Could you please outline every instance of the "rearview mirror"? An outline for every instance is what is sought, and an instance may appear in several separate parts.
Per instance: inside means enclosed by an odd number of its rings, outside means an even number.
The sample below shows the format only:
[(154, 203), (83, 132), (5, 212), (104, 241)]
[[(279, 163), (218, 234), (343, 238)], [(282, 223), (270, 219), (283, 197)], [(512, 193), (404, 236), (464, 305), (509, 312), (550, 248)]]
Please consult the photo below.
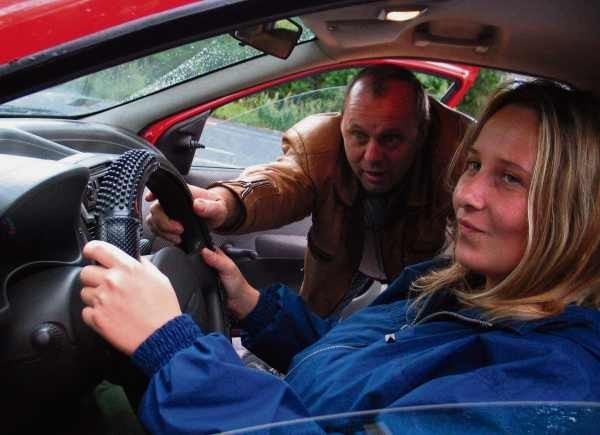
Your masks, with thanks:
[(249, 26), (234, 31), (231, 35), (242, 43), (282, 59), (286, 59), (288, 57), (298, 41), (302, 32), (302, 27), (290, 19), (283, 19), (278, 21)]

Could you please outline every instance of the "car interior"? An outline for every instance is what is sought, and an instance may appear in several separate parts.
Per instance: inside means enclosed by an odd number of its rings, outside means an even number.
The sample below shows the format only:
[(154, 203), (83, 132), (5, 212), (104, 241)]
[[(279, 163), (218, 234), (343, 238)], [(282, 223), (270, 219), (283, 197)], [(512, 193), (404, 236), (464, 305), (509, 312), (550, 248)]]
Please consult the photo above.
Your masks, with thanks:
[[(216, 181), (236, 178), (249, 163), (225, 164), (211, 156), (228, 154), (227, 148), (215, 151), (209, 140), (228, 142), (234, 133), (242, 138), (238, 154), (261, 154), (262, 147), (244, 132), (207, 133), (216, 121), (212, 115), (223, 106), (287, 82), (319, 73), (398, 60), (417, 72), (441, 75), (438, 63), (456, 65), (457, 73), (447, 72), (451, 84), (440, 100), (447, 103), (469, 69), (489, 68), (508, 72), (517, 78), (527, 76), (548, 78), (600, 95), (600, 40), (595, 33), (600, 23), (600, 7), (589, 1), (509, 0), (493, 2), (473, 0), (419, 0), (351, 1), (231, 2), (219, 0), (194, 4), (73, 42), (0, 66), (0, 227), (0, 275), (3, 285), (0, 301), (0, 375), (2, 405), (11, 412), (16, 427), (31, 415), (69, 414), (68, 407), (56, 403), (78, 401), (103, 379), (125, 384), (131, 402), (138, 400), (144, 384), (132, 367), (91, 332), (81, 321), (78, 274), (84, 263), (80, 250), (86, 241), (99, 238), (113, 241), (134, 255), (150, 255), (173, 282), (183, 307), (208, 329), (228, 333), (229, 327), (215, 275), (193, 255), (203, 244), (216, 244), (232, 257), (252, 284), (259, 287), (279, 280), (299, 289), (310, 217), (280, 228), (243, 235), (210, 234), (202, 222), (194, 217), (185, 184), (207, 187)], [(61, 103), (53, 107), (51, 91), (61, 84), (192, 43), (228, 34), (242, 38), (252, 30), (288, 17), (297, 22), (306, 38), (297, 43), (285, 59), (259, 52), (253, 56), (172, 81), (165, 75), (155, 87), (142, 87), (132, 96), (98, 108), (91, 99), (73, 98), (63, 114)], [(143, 223), (150, 204), (142, 198), (149, 187), (173, 214), (193, 226), (179, 248), (156, 236)], [(14, 111), (21, 98), (45, 92), (45, 113), (29, 109)], [(262, 152), (262, 164), (277, 157), (280, 132), (266, 137), (275, 153)], [(397, 22), (392, 14), (412, 12), (415, 17)], [(130, 219), (129, 223), (111, 224), (116, 215)], [(115, 211), (123, 204), (127, 214)]]

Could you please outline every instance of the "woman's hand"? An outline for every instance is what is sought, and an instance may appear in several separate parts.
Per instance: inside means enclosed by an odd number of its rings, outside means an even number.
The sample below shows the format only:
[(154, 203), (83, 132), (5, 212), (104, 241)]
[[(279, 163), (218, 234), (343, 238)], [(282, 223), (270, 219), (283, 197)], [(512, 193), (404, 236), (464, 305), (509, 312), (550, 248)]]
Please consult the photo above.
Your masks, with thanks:
[(201, 255), (204, 261), (210, 266), (217, 270), (221, 281), (228, 295), (227, 305), (229, 310), (239, 319), (245, 318), (254, 308), (257, 305), (260, 294), (256, 289), (249, 285), (233, 261), (228, 257), (219, 249), (212, 251), (206, 248), (202, 248)]
[(81, 270), (80, 278), (83, 285), (81, 297), (86, 306), (82, 312), (83, 321), (91, 327), (115, 347), (130, 356), (144, 340), (160, 327), (181, 313), (177, 297), (168, 278), (146, 259), (136, 260), (111, 244), (99, 241), (91, 241), (83, 248), (83, 253), (86, 258), (96, 261), (97, 265), (86, 266)]

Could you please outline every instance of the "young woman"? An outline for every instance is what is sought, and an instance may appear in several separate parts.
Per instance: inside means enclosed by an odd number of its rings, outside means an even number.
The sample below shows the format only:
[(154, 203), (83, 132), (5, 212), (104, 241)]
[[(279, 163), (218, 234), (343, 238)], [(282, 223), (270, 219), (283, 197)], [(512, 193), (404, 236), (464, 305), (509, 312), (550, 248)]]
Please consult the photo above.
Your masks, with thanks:
[(592, 97), (543, 81), (509, 87), (494, 98), (476, 128), (467, 135), (454, 160), (454, 221), (450, 223), (448, 255), (406, 269), (373, 305), (340, 322), (322, 319), (310, 312), (294, 291), (277, 284), (259, 292), (247, 283), (233, 263), (220, 252), (202, 251), (203, 260), (218, 270), (229, 297), (228, 308), (243, 322), (245, 346), (287, 375), (282, 379), (243, 366), (227, 339), (217, 334), (204, 335), (189, 317), (182, 315), (169, 281), (147, 261), (138, 262), (106, 243), (89, 242), (83, 253), (100, 264), (83, 268), (82, 275), (83, 320), (134, 361), (151, 379), (140, 408), (141, 419), (152, 432), (173, 433), (212, 432), (309, 416), (396, 406), (442, 403), (504, 401), (600, 401), (600, 132), (599, 105)]

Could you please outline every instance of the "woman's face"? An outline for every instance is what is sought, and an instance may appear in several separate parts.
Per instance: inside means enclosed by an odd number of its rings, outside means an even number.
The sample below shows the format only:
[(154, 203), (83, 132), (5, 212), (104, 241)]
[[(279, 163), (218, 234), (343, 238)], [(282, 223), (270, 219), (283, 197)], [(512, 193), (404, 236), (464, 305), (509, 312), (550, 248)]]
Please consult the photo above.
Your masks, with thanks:
[(525, 250), (528, 230), (527, 211), (528, 192), (537, 152), (538, 126), (539, 122), (537, 114), (533, 110), (517, 105), (508, 105), (489, 118), (467, 155), (467, 167), (459, 180), (453, 194), (453, 205), (457, 220), (457, 235), (455, 247), (455, 257), (458, 262), (469, 269), (482, 274), (486, 277), (486, 289), (496, 285), (508, 275), (518, 264)]

